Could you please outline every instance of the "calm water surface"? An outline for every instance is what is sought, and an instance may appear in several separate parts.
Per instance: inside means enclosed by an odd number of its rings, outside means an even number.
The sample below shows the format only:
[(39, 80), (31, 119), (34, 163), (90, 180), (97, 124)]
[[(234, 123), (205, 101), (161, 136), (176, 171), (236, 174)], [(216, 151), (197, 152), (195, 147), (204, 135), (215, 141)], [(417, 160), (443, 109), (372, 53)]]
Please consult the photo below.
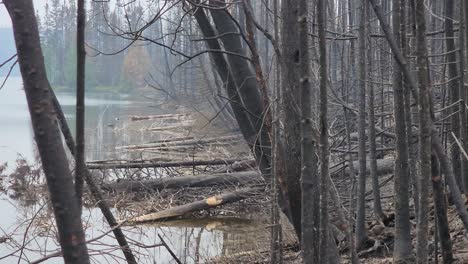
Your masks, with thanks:
[[(258, 233), (259, 227), (255, 222), (241, 219), (205, 219), (186, 223), (180, 222), (176, 226), (146, 225), (130, 227), (125, 227), (126, 234), (137, 243), (148, 246), (160, 243), (157, 233), (161, 235), (184, 263), (203, 263), (206, 258), (230, 254), (240, 251), (250, 250), (262, 234)], [(29, 263), (55, 251), (59, 248), (55, 238), (55, 227), (51, 221), (52, 215), (45, 202), (27, 202), (13, 199), (3, 192), (0, 196), (0, 263)], [(87, 160), (117, 158), (114, 148), (117, 145), (141, 143), (149, 139), (142, 132), (123, 136), (116, 135), (113, 129), (119, 118), (134, 115), (154, 114), (154, 108), (149, 107), (150, 103), (143, 100), (130, 100), (126, 98), (116, 98), (106, 95), (91, 94), (86, 100), (87, 107), (86, 112)], [(34, 164), (35, 153), (29, 114), (20, 78), (10, 78), (5, 86), (0, 92), (0, 164), (7, 162), (9, 172), (14, 168), (15, 161), (20, 155)], [(93, 263), (125, 263), (113, 237), (107, 235), (89, 245)], [(89, 240), (107, 232), (108, 228), (97, 209), (84, 209), (83, 216), (87, 239)], [(139, 263), (175, 263), (164, 247), (133, 247), (138, 253)], [(74, 109), (75, 97), (71, 94), (57, 94), (72, 130), (74, 130)], [(63, 263), (62, 258), (52, 258), (42, 263)], [(28, 225), (33, 217), (37, 218), (33, 225)], [(25, 248), (22, 252), (18, 251), (22, 244)], [(265, 233), (264, 229), (260, 227), (260, 233)]]

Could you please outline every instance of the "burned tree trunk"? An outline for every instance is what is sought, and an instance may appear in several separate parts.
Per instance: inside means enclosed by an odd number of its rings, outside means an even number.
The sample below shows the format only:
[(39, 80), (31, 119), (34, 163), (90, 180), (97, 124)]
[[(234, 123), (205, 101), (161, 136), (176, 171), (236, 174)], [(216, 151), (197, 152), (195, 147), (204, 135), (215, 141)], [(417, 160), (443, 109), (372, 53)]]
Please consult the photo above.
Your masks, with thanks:
[(281, 27), (282, 53), (282, 74), (281, 78), (282, 84), (282, 99), (284, 103), (282, 106), (286, 120), (284, 120), (284, 145), (288, 147), (284, 154), (284, 158), (287, 162), (285, 164), (286, 184), (288, 191), (290, 205), (293, 223), (296, 232), (300, 237), (301, 231), (301, 188), (300, 184), (301, 166), (301, 153), (300, 130), (298, 124), (300, 124), (300, 115), (297, 103), (301, 101), (301, 96), (299, 88), (299, 78), (297, 70), (294, 66), (299, 62), (299, 46), (296, 27), (297, 26), (298, 0), (281, 1), (281, 11), (282, 23)]
[[(405, 263), (411, 261), (412, 256), (411, 239), (411, 229), (409, 205), (409, 165), (408, 142), (406, 122), (405, 115), (405, 106), (404, 89), (402, 75), (398, 64), (394, 58), (393, 63), (394, 67), (393, 78), (394, 102), (395, 129), (396, 139), (395, 181), (394, 183), (395, 197), (395, 242), (394, 246), (393, 259), (395, 263)], [(399, 0), (393, 1), (393, 11), (392, 15), (393, 27), (393, 33), (397, 42), (406, 45), (401, 42), (401, 38), (402, 26), (400, 22), (403, 7)]]
[(32, 1), (14, 1), (8, 0), (3, 2), (12, 20), (18, 59), (22, 76), (36, 142), (38, 147), (50, 195), (51, 203), (53, 209), (58, 230), (59, 240), (66, 263), (90, 263), (80, 216), (80, 212), (72, 177), (66, 157), (57, 123), (57, 115), (54, 109), (52, 97), (50, 91), (50, 85), (46, 75), (45, 67), (40, 42), (35, 13)]
[[(271, 124), (265, 126), (264, 122), (272, 119), (265, 116), (265, 107), (261, 97), (259, 86), (256, 78), (252, 77), (256, 75), (247, 59), (234, 55), (227, 55), (226, 59), (229, 65), (232, 76), (237, 88), (237, 92), (244, 107), (255, 133), (253, 138), (247, 140), (253, 142), (258, 150), (254, 152), (256, 159), (259, 163), (259, 167), (267, 180), (270, 180), (271, 174), (271, 145), (270, 138), (271, 132), (267, 128), (271, 128)], [(242, 45), (241, 37), (236, 34), (229, 34), (240, 31), (227, 10), (223, 8), (223, 3), (214, 1), (212, 4), (217, 7), (209, 10), (216, 28), (221, 36), (220, 40), (223, 44), (225, 50), (234, 54), (246, 55), (247, 53), (245, 49)]]
[[(320, 67), (319, 74), (320, 78), (319, 97), (320, 99), (319, 112), (320, 164), (320, 200), (315, 202), (320, 202), (320, 223), (319, 227), (320, 231), (319, 263), (329, 263), (329, 249), (334, 242), (335, 241), (329, 241), (329, 230), (328, 225), (329, 218), (328, 214), (329, 162), (328, 121), (328, 96), (327, 92), (328, 72), (326, 38), (327, 12), (327, 0), (318, 0), (317, 7), (318, 24), (319, 58)], [(302, 1), (299, 7), (300, 12), (305, 12), (304, 16), (307, 16), (307, 5), (306, 1)], [(304, 38), (307, 38), (307, 32), (301, 32)], [(303, 157), (305, 151), (313, 151), (302, 148), (302, 153)], [(300, 47), (307, 49), (307, 46), (301, 46), (305, 43), (300, 43)], [(304, 17), (299, 17), (299, 21), (303, 21)], [(306, 57), (301, 59), (307, 59)], [(306, 196), (304, 199), (308, 199)]]
[[(317, 244), (319, 240), (318, 232), (320, 223), (313, 221), (319, 217), (315, 215), (314, 208), (320, 204), (320, 199), (324, 199), (319, 196), (319, 199), (312, 199), (314, 192), (320, 181), (317, 171), (316, 143), (313, 135), (315, 133), (313, 125), (312, 108), (311, 94), (312, 90), (310, 79), (309, 48), (307, 0), (300, 0), (297, 18), (299, 29), (298, 39), (299, 45), (299, 59), (298, 72), (300, 73), (301, 109), (301, 156), (301, 165), (302, 169), (301, 174), (302, 199), (301, 230), (302, 234), (301, 239), (301, 243), (302, 255), (305, 263), (318, 263), (320, 255)], [(324, 24), (324, 21), (319, 22)]]
[(367, 232), (365, 222), (365, 216), (366, 212), (365, 208), (366, 172), (366, 137), (365, 133), (366, 121), (366, 111), (365, 107), (366, 97), (366, 80), (367, 76), (366, 57), (366, 46), (367, 28), (366, 24), (367, 14), (367, 0), (361, 0), (359, 30), (359, 99), (361, 103), (359, 105), (358, 131), (359, 135), (359, 173), (357, 190), (356, 237), (357, 247), (360, 248), (367, 239)]
[(417, 231), (417, 263), (427, 263), (428, 259), (428, 243), (429, 199), (429, 186), (431, 171), (431, 127), (432, 125), (430, 111), (430, 95), (431, 91), (428, 73), (428, 66), (426, 40), (426, 32), (425, 11), (424, 0), (416, 0), (415, 10), (416, 28), (416, 41), (417, 47), (416, 51), (419, 87), (419, 124), (420, 128), (419, 135), (419, 159), (420, 165), (419, 184), (420, 192)]
[[(445, 27), (446, 60), (448, 69), (448, 86), (450, 101), (450, 103), (456, 105), (450, 109), (452, 109), (451, 114), (452, 114), (450, 124), (452, 133), (453, 131), (456, 137), (460, 139), (460, 121), (458, 112), (460, 104), (456, 104), (460, 98), (459, 91), (460, 87), (459, 82), (460, 82), (458, 74), (457, 63), (457, 51), (455, 47), (455, 42), (453, 25), (454, 15), (454, 0), (445, 0), (445, 19), (444, 23)], [(453, 169), (458, 185), (462, 189), (461, 167), (460, 150), (457, 146), (451, 149), (451, 157)], [(454, 139), (450, 137), (452, 144), (455, 144)]]
[(447, 216), (447, 211), (446, 198), (444, 193), (444, 189), (442, 181), (442, 177), (440, 173), (439, 164), (435, 155), (431, 155), (432, 163), (432, 175), (431, 175), (433, 191), (433, 196), (435, 211), (436, 222), (440, 240), (441, 241), (442, 257), (444, 264), (449, 264), (454, 261), (452, 249), (452, 243), (450, 235), (449, 224)]

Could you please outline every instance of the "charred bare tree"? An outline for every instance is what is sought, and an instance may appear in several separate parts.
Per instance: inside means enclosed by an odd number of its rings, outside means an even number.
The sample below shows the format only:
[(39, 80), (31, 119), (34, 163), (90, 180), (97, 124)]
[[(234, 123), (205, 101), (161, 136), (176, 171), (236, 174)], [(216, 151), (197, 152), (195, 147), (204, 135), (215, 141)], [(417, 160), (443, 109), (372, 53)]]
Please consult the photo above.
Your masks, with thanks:
[(85, 169), (85, 136), (84, 134), (85, 128), (85, 58), (86, 54), (85, 49), (85, 25), (86, 21), (85, 0), (78, 0), (77, 11), (77, 67), (76, 90), (76, 158), (75, 181), (75, 188), (77, 196), (78, 204), (81, 213), (82, 203), (82, 199), (84, 179)]
[[(450, 101), (451, 104), (455, 104), (451, 112), (452, 114), (450, 123), (451, 131), (455, 133), (456, 137), (460, 139), (460, 121), (458, 111), (459, 111), (457, 102), (460, 98), (459, 90), (460, 88), (459, 72), (457, 68), (457, 51), (455, 47), (455, 37), (453, 28), (454, 12), (454, 0), (445, 0), (445, 35), (446, 59), (448, 70), (448, 86)], [(458, 184), (461, 189), (462, 186), (460, 150), (457, 146), (451, 149), (451, 157), (453, 169)], [(450, 137), (452, 143), (455, 144), (454, 139)]]
[[(299, 64), (298, 71), (300, 75), (301, 103), (301, 162), (302, 214), (301, 218), (302, 224), (301, 246), (304, 263), (318, 263), (320, 256), (320, 252), (316, 250), (316, 245), (319, 240), (316, 230), (319, 223), (314, 222), (315, 217), (313, 207), (320, 203), (320, 200), (311, 199), (314, 195), (314, 185), (318, 185), (320, 180), (317, 171), (317, 166), (316, 143), (314, 137), (312, 110), (310, 73), (308, 23), (308, 6), (306, 0), (300, 0), (298, 10), (299, 11), (297, 19), (299, 27), (298, 37), (299, 47)], [(320, 23), (325, 22), (321, 19)]]
[[(327, 90), (328, 74), (326, 33), (327, 19), (327, 0), (318, 0), (317, 5), (318, 30), (319, 52), (319, 62), (320, 66), (319, 75), (319, 112), (320, 164), (320, 201), (313, 201), (316, 202), (320, 202), (320, 236), (319, 259), (319, 263), (330, 263), (329, 247), (333, 242), (328, 239), (329, 235), (328, 196), (329, 188), (328, 184), (329, 180), (329, 147), (328, 136), (328, 95)], [(304, 13), (304, 9), (307, 4), (305, 0), (302, 5), (299, 6), (299, 11)], [(306, 35), (307, 32), (300, 32), (300, 34)], [(302, 156), (304, 154), (305, 149), (302, 149)]]
[[(394, 189), (395, 191), (395, 239), (393, 257), (395, 263), (406, 263), (410, 262), (412, 258), (411, 235), (411, 229), (409, 205), (409, 182), (410, 178), (408, 176), (410, 172), (409, 168), (408, 141), (405, 114), (405, 105), (403, 79), (398, 63), (393, 59), (394, 68), (393, 75), (394, 107), (396, 146), (395, 173)], [(403, 44), (400, 40), (403, 31), (400, 23), (403, 6), (399, 0), (392, 1), (393, 9), (392, 17), (393, 27), (393, 33), (397, 42)]]
[(61, 139), (60, 132), (57, 122), (57, 115), (54, 109), (53, 100), (50, 90), (50, 85), (46, 75), (45, 66), (41, 48), (35, 13), (32, 0), (12, 1), (2, 1), (10, 16), (12, 22), (21, 74), (22, 76), (36, 142), (38, 147), (50, 195), (51, 203), (53, 209), (58, 230), (59, 240), (62, 250), (65, 263), (76, 264), (90, 263), (84, 235), (76, 193), (74, 187), (72, 175), (70, 171)]
[(365, 203), (366, 181), (366, 136), (366, 109), (365, 105), (366, 99), (366, 94), (367, 64), (366, 55), (367, 21), (367, 0), (362, 0), (360, 8), (359, 29), (359, 101), (361, 102), (359, 105), (358, 131), (359, 137), (359, 173), (357, 189), (356, 235), (357, 248), (361, 248), (368, 238), (365, 221), (366, 216)]
[(284, 145), (289, 147), (285, 152), (284, 159), (288, 162), (285, 162), (286, 184), (288, 192), (292, 218), (296, 233), (301, 234), (301, 188), (300, 184), (301, 166), (301, 154), (300, 129), (298, 125), (300, 122), (300, 111), (298, 107), (301, 95), (299, 87), (299, 76), (297, 70), (292, 66), (297, 64), (299, 59), (299, 46), (296, 27), (297, 26), (298, 0), (281, 1), (281, 7), (282, 27), (281, 25), (282, 61), (283, 66), (281, 72), (283, 109), (286, 120), (284, 120)]
[(426, 28), (424, 0), (416, 0), (415, 3), (416, 39), (417, 48), (416, 50), (419, 88), (419, 167), (419, 186), (420, 192), (417, 228), (417, 263), (422, 264), (428, 262), (428, 242), (429, 220), (429, 199), (430, 195), (429, 186), (431, 171), (431, 113), (430, 115), (431, 87), (429, 81), (429, 77), (426, 41)]
[(435, 214), (438, 233), (440, 239), (441, 245), (443, 264), (449, 264), (454, 262), (453, 254), (452, 249), (452, 243), (450, 235), (449, 225), (447, 215), (447, 210), (446, 199), (443, 186), (442, 179), (440, 172), (439, 164), (436, 156), (432, 154), (431, 158), (432, 174), (431, 176), (433, 189), (433, 197), (435, 210)]

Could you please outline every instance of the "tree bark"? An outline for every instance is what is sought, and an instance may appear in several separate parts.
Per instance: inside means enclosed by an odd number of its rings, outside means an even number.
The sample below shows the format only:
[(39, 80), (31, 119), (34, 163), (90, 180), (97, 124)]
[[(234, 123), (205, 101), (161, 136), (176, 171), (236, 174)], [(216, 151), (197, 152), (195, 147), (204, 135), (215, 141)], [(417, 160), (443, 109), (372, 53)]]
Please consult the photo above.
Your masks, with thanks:
[[(465, 48), (464, 46), (466, 57), (465, 64), (468, 68), (468, 4), (466, 1), (462, 1), (462, 11), (463, 15), (464, 31), (459, 34), (464, 34), (464, 40)], [(467, 117), (465, 112), (465, 117), (462, 121), (461, 127), (462, 129), (462, 140), (464, 135), (465, 143), (464, 141), (465, 150), (468, 150), (468, 140)], [(468, 195), (468, 161), (465, 161), (466, 164), (464, 170), (463, 169), (464, 176), (463, 180), (464, 184), (464, 191), (465, 195)], [(465, 91), (459, 95), (465, 94), (465, 96), (461, 98), (463, 106), (467, 105), (468, 95), (466, 91), (466, 87), (463, 80), (461, 88)], [(464, 68), (459, 70), (464, 71)], [(467, 159), (464, 156), (463, 158), (465, 160)]]
[(452, 249), (452, 243), (450, 235), (449, 225), (448, 221), (447, 214), (446, 198), (444, 193), (444, 189), (437, 159), (435, 155), (432, 155), (432, 177), (433, 197), (435, 208), (435, 216), (437, 219), (437, 227), (441, 244), (443, 264), (449, 264), (454, 262), (453, 254)]
[[(258, 83), (256, 79), (252, 77), (255, 73), (247, 60), (238, 56), (226, 56), (232, 75), (237, 86), (237, 91), (250, 121), (255, 132), (254, 137), (249, 139), (250, 142), (254, 142), (257, 150), (253, 153), (266, 180), (271, 180), (271, 144), (270, 139), (271, 131), (267, 130), (272, 126), (265, 126), (264, 123), (269, 118), (265, 118), (265, 107), (262, 100)], [(225, 50), (232, 53), (245, 55), (247, 51), (242, 47), (241, 36), (234, 34), (228, 34), (226, 33), (238, 32), (239, 29), (226, 9), (223, 9), (223, 2), (213, 1), (211, 4), (218, 8), (209, 9), (218, 32), (222, 37), (219, 38), (223, 44)]]
[(76, 87), (76, 151), (75, 188), (80, 214), (81, 215), (83, 189), (85, 169), (85, 137), (84, 133), (85, 129), (85, 58), (86, 54), (85, 49), (85, 25), (86, 21), (85, 0), (77, 0), (77, 37), (76, 41), (77, 47), (77, 64)]
[[(320, 232), (319, 263), (330, 263), (329, 258), (331, 254), (329, 256), (329, 247), (333, 247), (334, 241), (329, 244), (329, 231), (328, 226), (329, 218), (328, 213), (329, 163), (328, 120), (328, 96), (327, 91), (328, 73), (326, 33), (327, 21), (327, 0), (318, 0), (317, 7), (318, 30), (319, 52), (319, 63), (320, 67), (319, 72), (320, 79), (319, 96), (319, 125), (320, 147), (320, 200), (315, 202), (320, 202)], [(302, 19), (307, 16), (307, 1), (302, 0), (299, 9), (299, 13), (304, 12)], [(299, 33), (304, 38), (308, 38), (306, 30)], [(307, 46), (302, 46), (301, 48), (307, 49)], [(304, 147), (301, 154), (304, 155)], [(301, 23), (305, 22), (300, 19)], [(304, 43), (300, 43), (300, 45), (304, 45)], [(306, 57), (302, 57), (302, 59), (306, 59)], [(307, 197), (302, 198), (307, 200)]]
[(357, 247), (361, 248), (367, 239), (367, 233), (365, 221), (366, 214), (365, 205), (366, 173), (366, 137), (365, 133), (366, 121), (366, 109), (365, 105), (366, 99), (366, 81), (367, 75), (366, 62), (366, 49), (367, 27), (366, 25), (367, 21), (367, 0), (361, 0), (359, 27), (359, 99), (361, 103), (359, 105), (359, 123), (358, 127), (359, 139), (359, 173), (357, 191), (356, 241)]
[(289, 202), (291, 208), (292, 222), (298, 236), (301, 236), (301, 203), (302, 198), (300, 181), (301, 173), (301, 146), (300, 125), (300, 110), (297, 103), (301, 101), (301, 95), (299, 87), (299, 76), (295, 65), (299, 64), (299, 46), (297, 32), (297, 24), (298, 0), (292, 0), (288, 1), (281, 1), (281, 10), (282, 24), (281, 28), (282, 56), (282, 84), (282, 88), (283, 112), (285, 117), (284, 124), (284, 145), (288, 147), (284, 154), (286, 179), (285, 184), (288, 190)]
[(314, 216), (314, 206), (320, 205), (320, 200), (311, 199), (314, 195), (314, 185), (318, 185), (319, 181), (317, 170), (316, 142), (313, 136), (314, 132), (312, 112), (311, 90), (309, 58), (308, 13), (308, 6), (305, 0), (299, 0), (297, 19), (299, 28), (298, 36), (299, 50), (299, 59), (298, 72), (300, 73), (301, 107), (301, 120), (300, 124), (301, 132), (301, 165), (302, 169), (301, 174), (302, 201), (301, 230), (302, 234), (301, 239), (301, 246), (304, 263), (317, 263), (320, 256), (320, 249), (317, 251), (316, 243), (319, 239), (317, 230), (320, 223), (316, 223), (317, 216)]
[(32, 1), (8, 1), (3, 1), (12, 21), (18, 60), (23, 81), (35, 137), (48, 187), (52, 206), (57, 224), (59, 239), (65, 262), (71, 264), (75, 263), (80, 264), (90, 263), (75, 190), (71, 173), (68, 167), (68, 162), (63, 148), (59, 129), (57, 125), (57, 115), (54, 109), (52, 97), (50, 91), (50, 85), (46, 75), (44, 61), (41, 48), (35, 13)]
[[(408, 159), (409, 159), (408, 150), (408, 142), (406, 122), (405, 115), (405, 105), (403, 81), (401, 71), (397, 62), (393, 59), (393, 68), (394, 112), (395, 123), (396, 145), (395, 176), (394, 186), (395, 194), (395, 239), (393, 257), (394, 263), (410, 263), (412, 259), (411, 230), (409, 202), (409, 182), (410, 178), (408, 176), (410, 173)], [(402, 30), (400, 22), (403, 7), (400, 0), (393, 0), (393, 7), (392, 17), (393, 27), (393, 33), (396, 39), (397, 43), (402, 43), (400, 38)]]
[[(450, 103), (452, 104), (457, 102), (460, 98), (459, 91), (460, 87), (459, 82), (460, 82), (458, 74), (459, 74), (457, 67), (457, 53), (455, 46), (454, 32), (453, 28), (454, 12), (454, 0), (445, 0), (445, 19), (444, 23), (445, 27), (445, 31), (446, 61), (448, 69), (448, 82), (447, 87), (449, 91)], [(460, 150), (457, 146), (451, 149), (451, 157), (453, 169), (458, 185), (462, 189), (463, 184), (461, 176), (461, 163)], [(460, 138), (460, 117), (457, 113), (459, 104), (458, 104), (451, 108), (451, 114), (452, 114), (450, 123), (452, 132), (454, 132), (457, 138)], [(455, 144), (454, 139), (450, 137), (451, 144)]]
[(417, 226), (417, 264), (424, 264), (428, 262), (428, 258), (429, 204), (429, 199), (430, 195), (429, 186), (431, 171), (431, 130), (430, 99), (431, 87), (429, 82), (427, 53), (425, 11), (424, 0), (416, 0), (415, 8), (416, 30), (416, 42), (417, 48), (416, 50), (419, 87), (419, 161), (420, 170), (419, 181), (420, 195), (418, 207), (419, 207), (419, 212)]

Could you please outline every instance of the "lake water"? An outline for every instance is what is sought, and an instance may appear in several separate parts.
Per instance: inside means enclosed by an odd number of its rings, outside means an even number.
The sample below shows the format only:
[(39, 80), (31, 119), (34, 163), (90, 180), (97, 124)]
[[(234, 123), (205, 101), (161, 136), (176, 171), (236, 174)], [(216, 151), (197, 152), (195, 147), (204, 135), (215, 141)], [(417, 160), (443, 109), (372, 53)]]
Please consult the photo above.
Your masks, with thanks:
[[(253, 245), (264, 236), (268, 237), (266, 230), (254, 221), (246, 219), (230, 218), (196, 220), (163, 226), (159, 224), (124, 227), (125, 234), (133, 241), (132, 249), (136, 251), (139, 263), (176, 263), (164, 247), (150, 247), (160, 243), (157, 233), (162, 236), (183, 263), (202, 263), (209, 257), (228, 255), (240, 251), (253, 250)], [(11, 198), (3, 191), (0, 195), (0, 263), (29, 263), (58, 250), (59, 246), (55, 238), (56, 234), (51, 211), (43, 199), (31, 202)], [(123, 136), (116, 134), (113, 128), (118, 119), (126, 116), (154, 114), (151, 102), (137, 99), (119, 98), (101, 94), (92, 94), (86, 100), (86, 122), (87, 160), (116, 158), (114, 146), (124, 144), (142, 143), (150, 139), (147, 133), (137, 131)], [(15, 161), (20, 155), (33, 164), (36, 159), (28, 109), (20, 78), (10, 78), (5, 86), (0, 92), (0, 164), (7, 162), (9, 172), (14, 168)], [(115, 241), (111, 235), (107, 235), (89, 245), (93, 263), (125, 263)], [(98, 209), (84, 209), (83, 218), (87, 240), (97, 237), (109, 230)], [(74, 130), (74, 109), (75, 97), (71, 94), (57, 94), (72, 130)], [(60, 257), (47, 259), (44, 263), (64, 263)], [(17, 249), (24, 247), (23, 252)], [(35, 221), (29, 224), (34, 217)]]

